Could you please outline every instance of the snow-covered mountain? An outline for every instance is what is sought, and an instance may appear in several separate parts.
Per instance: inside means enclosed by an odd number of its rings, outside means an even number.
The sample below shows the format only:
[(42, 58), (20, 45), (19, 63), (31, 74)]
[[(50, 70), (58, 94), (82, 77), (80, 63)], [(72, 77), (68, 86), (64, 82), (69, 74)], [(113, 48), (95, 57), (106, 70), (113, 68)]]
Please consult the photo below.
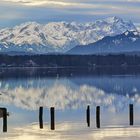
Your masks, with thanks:
[(0, 52), (16, 52), (47, 53), (63, 53), (68, 51), (74, 47), (78, 45), (85, 45), (96, 42), (97, 41), (105, 37), (106, 36), (112, 36), (116, 35), (121, 34), (128, 30), (133, 31), (137, 30), (133, 23), (130, 21), (125, 21), (122, 19), (118, 17), (112, 17), (103, 20), (99, 20), (94, 22), (82, 23), (70, 22), (72, 23), (64, 22), (53, 22), (46, 24), (41, 24), (34, 22), (28, 22), (12, 28), (8, 28), (2, 29), (0, 31)]
[(140, 52), (140, 36), (139, 32), (135, 31), (127, 31), (122, 34), (114, 36), (107, 36), (100, 40), (94, 43), (88, 44), (90, 45), (77, 46), (73, 48), (69, 51), (67, 52), (70, 54), (92, 54), (115, 53), (129, 53)]

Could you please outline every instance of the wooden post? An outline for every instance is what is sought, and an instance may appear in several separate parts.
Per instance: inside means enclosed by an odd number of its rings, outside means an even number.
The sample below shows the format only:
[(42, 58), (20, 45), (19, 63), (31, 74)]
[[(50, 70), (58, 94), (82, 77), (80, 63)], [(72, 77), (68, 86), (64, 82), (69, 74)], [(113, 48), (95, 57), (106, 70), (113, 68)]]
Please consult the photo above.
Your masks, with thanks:
[(130, 104), (129, 107), (129, 115), (130, 125), (133, 125), (133, 104)]
[(100, 128), (100, 106), (97, 106), (96, 109), (96, 127), (99, 128)]
[(90, 106), (88, 105), (87, 107), (86, 114), (87, 126), (90, 127)]
[(40, 107), (39, 110), (39, 123), (40, 129), (43, 129), (43, 107)]
[(3, 132), (7, 132), (7, 109), (5, 108), (3, 108)]
[(55, 130), (55, 109), (56, 108), (52, 107), (50, 109), (50, 113), (51, 117), (50, 115), (51, 121), (51, 130)]

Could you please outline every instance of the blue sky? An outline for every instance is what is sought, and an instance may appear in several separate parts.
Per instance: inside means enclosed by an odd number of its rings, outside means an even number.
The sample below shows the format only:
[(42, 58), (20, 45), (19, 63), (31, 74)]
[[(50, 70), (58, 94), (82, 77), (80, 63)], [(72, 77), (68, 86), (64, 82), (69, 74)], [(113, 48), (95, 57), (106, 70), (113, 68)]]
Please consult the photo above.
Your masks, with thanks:
[(46, 23), (52, 21), (75, 21), (80, 22), (93, 21), (97, 19), (100, 19), (112, 16), (119, 16), (127, 20), (131, 20), (135, 23), (140, 23), (140, 0), (0, 0), (0, 28), (6, 27), (9, 26), (13, 26), (20, 23), (30, 21), (36, 21), (40, 23)]

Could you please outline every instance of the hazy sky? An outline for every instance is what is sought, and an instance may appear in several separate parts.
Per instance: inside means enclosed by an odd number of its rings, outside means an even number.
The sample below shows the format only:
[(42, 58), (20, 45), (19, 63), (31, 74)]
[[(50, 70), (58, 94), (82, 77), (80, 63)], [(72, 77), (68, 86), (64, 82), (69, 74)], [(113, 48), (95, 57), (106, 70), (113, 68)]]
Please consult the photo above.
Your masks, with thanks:
[(46, 23), (52, 21), (79, 21), (77, 22), (93, 21), (97, 19), (100, 19), (112, 16), (119, 16), (127, 20), (131, 20), (135, 23), (140, 23), (140, 0), (0, 0), (0, 28), (4, 27), (11, 26), (24, 22), (29, 21), (36, 21), (42, 23)]

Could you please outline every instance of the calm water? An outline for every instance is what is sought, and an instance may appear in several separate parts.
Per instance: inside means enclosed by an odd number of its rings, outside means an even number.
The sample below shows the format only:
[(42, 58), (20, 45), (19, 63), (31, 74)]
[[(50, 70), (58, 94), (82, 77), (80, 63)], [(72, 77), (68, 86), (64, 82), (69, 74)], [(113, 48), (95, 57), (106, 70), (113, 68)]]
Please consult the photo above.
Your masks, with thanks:
[[(136, 72), (131, 73), (125, 69), (126, 74), (122, 71), (118, 72), (109, 71), (109, 69), (102, 74), (97, 71), (93, 70), (69, 70), (63, 69), (59, 70), (53, 69), (26, 69), (0, 69), (0, 78), (0, 107), (7, 107), (8, 111), (11, 114), (8, 118), (8, 127), (9, 131), (14, 128), (22, 126), (29, 125), (33, 123), (38, 122), (38, 110), (40, 106), (44, 106), (44, 121), (49, 124), (50, 117), (49, 112), (49, 108), (53, 106), (56, 108), (56, 123), (71, 122), (77, 122), (82, 124), (86, 126), (85, 116), (85, 112), (87, 105), (91, 105), (91, 127), (95, 128), (95, 107), (100, 104), (101, 108), (101, 127), (117, 126), (122, 125), (128, 126), (128, 115), (129, 113), (128, 108), (130, 103), (134, 103), (135, 115), (135, 124), (138, 125), (140, 124), (140, 75)], [(1, 129), (2, 132), (2, 126)]]

